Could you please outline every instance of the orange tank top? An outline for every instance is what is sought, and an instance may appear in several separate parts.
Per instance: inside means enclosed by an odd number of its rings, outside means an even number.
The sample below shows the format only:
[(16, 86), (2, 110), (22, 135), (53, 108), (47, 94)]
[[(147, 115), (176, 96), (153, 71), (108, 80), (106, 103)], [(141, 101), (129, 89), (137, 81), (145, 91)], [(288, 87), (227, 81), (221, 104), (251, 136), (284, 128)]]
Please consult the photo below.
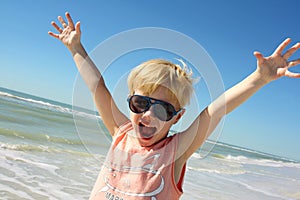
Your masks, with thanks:
[(183, 167), (179, 183), (176, 185), (174, 178), (174, 170), (175, 154), (178, 142), (178, 138), (176, 134), (161, 141), (154, 145), (150, 148), (142, 147), (133, 143), (129, 135), (133, 130), (131, 122), (130, 122), (123, 125), (115, 136), (105, 161), (100, 172), (91, 194), (90, 200), (174, 200), (178, 200), (182, 194), (182, 185), (186, 166)]

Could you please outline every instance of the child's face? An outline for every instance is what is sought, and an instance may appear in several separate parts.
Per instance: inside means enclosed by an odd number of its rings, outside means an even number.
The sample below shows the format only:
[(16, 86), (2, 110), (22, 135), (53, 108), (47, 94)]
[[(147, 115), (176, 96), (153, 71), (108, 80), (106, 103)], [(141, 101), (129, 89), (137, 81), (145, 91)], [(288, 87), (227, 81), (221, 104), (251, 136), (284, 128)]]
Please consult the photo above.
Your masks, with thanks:
[[(167, 137), (170, 128), (174, 124), (179, 120), (183, 113), (184, 112), (180, 112), (176, 115), (172, 117), (169, 121), (165, 121), (161, 120), (156, 116), (151, 106), (147, 111), (138, 114), (133, 112), (131, 112), (130, 116), (132, 124), (136, 134), (136, 138), (137, 138), (141, 146), (146, 146), (144, 147), (150, 146), (154, 144)], [(179, 104), (177, 100), (172, 96), (167, 88), (163, 87), (158, 87), (153, 93), (149, 95), (149, 97), (169, 103), (173, 105), (176, 111), (180, 110)], [(136, 90), (134, 94), (137, 95), (148, 96), (141, 90)]]

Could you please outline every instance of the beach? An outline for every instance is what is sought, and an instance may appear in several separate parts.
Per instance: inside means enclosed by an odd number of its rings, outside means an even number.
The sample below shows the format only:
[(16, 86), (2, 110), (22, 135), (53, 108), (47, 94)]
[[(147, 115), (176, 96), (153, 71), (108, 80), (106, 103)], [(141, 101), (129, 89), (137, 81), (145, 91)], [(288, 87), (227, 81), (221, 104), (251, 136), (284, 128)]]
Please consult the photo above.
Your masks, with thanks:
[[(0, 87), (0, 197), (4, 200), (11, 200), (26, 199), (31, 200), (47, 199), (51, 200), (62, 199), (88, 199), (109, 147), (110, 138), (99, 116), (95, 116), (92, 112), (75, 110), (69, 105), (6, 89)], [(293, 200), (300, 199), (300, 162), (286, 158), (219, 142), (207, 156), (201, 156), (201, 149), (192, 156), (188, 162), (183, 189), (184, 193), (181, 199), (186, 200), (198, 199), (215, 200), (254, 200)], [(96, 120), (101, 128), (97, 130), (89, 125), (91, 119)], [(78, 135), (78, 125), (82, 128)]]

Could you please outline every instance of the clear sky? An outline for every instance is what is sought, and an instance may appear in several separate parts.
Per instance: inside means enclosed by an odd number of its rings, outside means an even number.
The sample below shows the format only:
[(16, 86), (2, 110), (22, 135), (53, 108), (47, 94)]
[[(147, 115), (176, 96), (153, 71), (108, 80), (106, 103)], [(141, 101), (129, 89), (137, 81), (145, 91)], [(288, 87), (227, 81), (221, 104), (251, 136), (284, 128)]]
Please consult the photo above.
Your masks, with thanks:
[[(80, 1), (54, 0), (39, 1), (35, 0), (0, 0), (0, 25), (1, 29), (0, 46), (1, 69), (0, 78), (0, 86), (46, 98), (66, 103), (72, 104), (73, 87), (77, 75), (77, 71), (70, 54), (62, 44), (47, 34), (48, 30), (55, 31), (50, 24), (52, 20), (56, 21), (57, 16), (69, 11), (75, 21), (80, 20), (82, 31), (82, 42), (89, 53), (106, 39), (121, 32), (135, 28), (152, 27), (161, 27), (177, 31), (184, 34), (198, 42), (208, 53), (216, 64), (224, 82), (225, 88), (229, 88), (241, 80), (254, 70), (256, 66), (256, 60), (252, 52), (258, 50), (267, 56), (287, 37), (291, 37), (293, 43), (300, 41), (300, 21), (299, 14), (300, 0), (247, 0), (243, 1), (237, 0), (156, 0), (148, 1), (144, 0)], [(299, 128), (300, 114), (300, 80), (283, 78), (275, 82), (271, 83), (258, 92), (247, 102), (227, 116), (220, 140), (228, 143), (295, 159), (300, 160), (300, 132)], [(122, 61), (122, 65), (112, 69), (112, 75), (107, 75), (106, 80), (110, 88), (115, 87), (114, 82), (124, 75), (120, 71), (128, 71), (135, 64), (150, 56), (142, 55), (129, 56)], [(208, 104), (207, 98), (203, 98), (200, 107)], [(300, 65), (292, 70), (300, 73)], [(300, 57), (299, 51), (293, 58)]]

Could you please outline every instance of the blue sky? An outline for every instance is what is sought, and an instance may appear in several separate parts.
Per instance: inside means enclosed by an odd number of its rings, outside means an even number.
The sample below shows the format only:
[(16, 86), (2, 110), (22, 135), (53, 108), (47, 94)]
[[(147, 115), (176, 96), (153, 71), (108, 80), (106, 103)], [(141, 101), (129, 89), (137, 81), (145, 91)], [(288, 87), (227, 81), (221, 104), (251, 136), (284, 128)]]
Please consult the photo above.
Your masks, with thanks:
[[(53, 20), (57, 21), (57, 16), (69, 11), (75, 21), (80, 20), (82, 31), (82, 41), (88, 52), (92, 51), (104, 40), (118, 33), (135, 28), (150, 27), (161, 27), (177, 31), (184, 34), (198, 42), (208, 53), (216, 64), (224, 82), (225, 88), (229, 88), (251, 73), (256, 68), (256, 61), (252, 51), (258, 50), (265, 55), (270, 55), (280, 42), (287, 37), (292, 37), (292, 43), (300, 42), (299, 12), (300, 2), (296, 0), (279, 1), (255, 0), (225, 0), (184, 0), (122, 1), (81, 1), (76, 2), (56, 0), (47, 1), (25, 0), (1, 0), (0, 5), (0, 25), (1, 29), (0, 46), (1, 63), (0, 86), (11, 89), (62, 102), (71, 104), (74, 85), (77, 75), (77, 71), (70, 54), (62, 44), (47, 34), (48, 30), (55, 31), (49, 23)], [(300, 160), (300, 148), (298, 144), (300, 140), (300, 132), (298, 127), (300, 116), (300, 80), (283, 78), (266, 86), (240, 107), (226, 117), (224, 126), (220, 140), (232, 144)], [(130, 55), (116, 63), (117, 67), (112, 69), (112, 73), (107, 75), (106, 80), (110, 88), (113, 88), (116, 80), (141, 60), (154, 56), (158, 56), (158, 52), (147, 55), (142, 54)], [(201, 109), (210, 102), (204, 94), (200, 104)], [(300, 73), (300, 65), (292, 70)], [(300, 57), (300, 51), (294, 57)]]

